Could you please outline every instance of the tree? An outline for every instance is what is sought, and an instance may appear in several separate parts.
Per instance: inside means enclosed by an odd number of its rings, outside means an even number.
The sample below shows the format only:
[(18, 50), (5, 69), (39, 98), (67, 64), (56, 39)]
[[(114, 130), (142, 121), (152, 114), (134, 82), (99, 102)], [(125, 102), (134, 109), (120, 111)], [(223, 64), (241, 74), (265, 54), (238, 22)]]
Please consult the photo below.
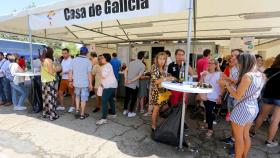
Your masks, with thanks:
[(75, 55), (79, 53), (79, 51), (76, 44), (72, 43), (66, 43), (64, 46), (64, 47), (69, 49), (70, 50), (70, 54), (75, 56)]

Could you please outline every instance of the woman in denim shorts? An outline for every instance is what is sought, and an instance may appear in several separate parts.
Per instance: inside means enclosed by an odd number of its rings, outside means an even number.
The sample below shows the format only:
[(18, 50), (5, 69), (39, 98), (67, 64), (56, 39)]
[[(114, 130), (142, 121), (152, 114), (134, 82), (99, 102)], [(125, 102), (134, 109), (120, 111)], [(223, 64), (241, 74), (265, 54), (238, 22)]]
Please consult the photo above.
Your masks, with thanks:
[(274, 138), (277, 132), (280, 120), (280, 95), (279, 91), (280, 87), (280, 53), (276, 58), (272, 66), (266, 70), (265, 70), (264, 74), (265, 73), (268, 79), (265, 87), (263, 91), (263, 95), (262, 100), (263, 104), (260, 111), (259, 115), (256, 120), (255, 129), (251, 129), (251, 135), (254, 136), (255, 134), (255, 130), (259, 128), (270, 113), (272, 112), (272, 117), (268, 131), (268, 137), (265, 143), (267, 147), (273, 147), (278, 146), (278, 142), (274, 140)]

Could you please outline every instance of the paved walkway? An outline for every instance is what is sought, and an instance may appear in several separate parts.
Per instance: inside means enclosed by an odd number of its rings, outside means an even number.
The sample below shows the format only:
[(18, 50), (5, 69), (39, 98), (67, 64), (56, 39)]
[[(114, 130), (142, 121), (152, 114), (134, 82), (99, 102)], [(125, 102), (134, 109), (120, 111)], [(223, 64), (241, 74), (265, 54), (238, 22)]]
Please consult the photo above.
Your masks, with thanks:
[[(42, 118), (40, 114), (33, 114), (30, 109), (25, 112), (14, 112), (11, 107), (0, 107), (0, 158), (119, 158), (140, 157), (155, 158), (159, 157), (172, 158), (184, 158), (188, 157), (207, 158), (218, 158), (228, 157), (227, 151), (227, 147), (222, 143), (219, 140), (229, 135), (230, 129), (229, 125), (225, 122), (220, 122), (215, 127), (215, 137), (209, 140), (203, 137), (203, 131), (198, 130), (198, 120), (188, 120), (190, 128), (187, 139), (191, 142), (191, 146), (198, 149), (197, 153), (186, 149), (182, 152), (178, 152), (175, 147), (157, 143), (150, 139), (150, 121), (148, 117), (138, 116), (130, 119), (125, 117), (119, 112), (117, 118), (110, 120), (108, 124), (99, 127), (95, 125), (96, 120), (100, 118), (100, 114), (92, 115), (85, 120), (76, 120), (72, 114), (64, 113), (60, 113), (60, 118), (52, 122)], [(250, 152), (250, 158), (280, 158), (280, 147), (272, 148), (268, 148), (263, 145), (265, 138), (265, 130), (263, 129), (253, 140), (253, 145)], [(89, 105), (88, 110), (93, 109)], [(90, 105), (94, 104), (91, 101)], [(267, 129), (267, 126), (262, 127)]]

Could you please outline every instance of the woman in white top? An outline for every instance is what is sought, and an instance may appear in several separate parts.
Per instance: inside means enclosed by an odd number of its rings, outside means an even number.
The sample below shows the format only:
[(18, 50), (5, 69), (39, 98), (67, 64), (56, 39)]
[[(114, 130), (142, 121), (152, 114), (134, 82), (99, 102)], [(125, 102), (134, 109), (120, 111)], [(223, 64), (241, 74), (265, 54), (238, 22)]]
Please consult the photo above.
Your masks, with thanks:
[(222, 73), (220, 72), (219, 63), (214, 59), (210, 59), (208, 65), (208, 70), (207, 72), (203, 72), (202, 75), (201, 80), (205, 83), (211, 84), (214, 90), (213, 91), (213, 92), (207, 94), (207, 99), (204, 103), (206, 110), (206, 124), (203, 126), (202, 127), (203, 129), (207, 128), (208, 130), (206, 134), (206, 137), (209, 138), (213, 135), (213, 122), (214, 118), (213, 114), (213, 110), (217, 105), (221, 104), (221, 98), (223, 93), (223, 89), (218, 83), (219, 79), (220, 80)]
[(25, 78), (20, 76), (16, 76), (15, 73), (19, 73), (24, 71), (23, 70), (16, 62), (16, 59), (14, 55), (10, 55), (9, 58), (9, 59), (11, 63), (9, 66), (9, 68), (11, 75), (10, 79), (12, 82), (11, 81), (12, 91), (12, 101), (14, 106), (14, 110), (19, 111), (28, 109), (24, 106), (24, 102), (25, 100), (28, 96), (28, 92), (24, 85)]
[(112, 117), (116, 117), (115, 104), (113, 99), (115, 94), (115, 91), (118, 85), (118, 83), (115, 77), (112, 66), (110, 63), (111, 57), (111, 55), (107, 53), (104, 53), (102, 58), (101, 56), (101, 61), (103, 65), (101, 69), (101, 86), (103, 89), (101, 103), (102, 101), (102, 119), (101, 119), (95, 124), (100, 125), (107, 123), (107, 111), (108, 111), (107, 107), (107, 103), (109, 100), (110, 108), (112, 113)]

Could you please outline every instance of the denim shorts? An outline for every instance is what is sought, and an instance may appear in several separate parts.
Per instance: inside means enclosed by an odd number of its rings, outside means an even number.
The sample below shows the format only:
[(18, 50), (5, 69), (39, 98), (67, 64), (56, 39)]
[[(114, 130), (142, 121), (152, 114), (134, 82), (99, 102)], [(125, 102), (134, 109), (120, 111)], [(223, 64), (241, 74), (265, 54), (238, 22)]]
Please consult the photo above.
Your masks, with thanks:
[(266, 104), (271, 104), (275, 105), (280, 106), (280, 99), (264, 98), (263, 97), (262, 102)]
[(89, 88), (87, 87), (82, 87), (84, 88), (79, 87), (75, 87), (75, 95), (78, 97), (80, 97), (82, 102), (88, 101), (89, 93)]
[(228, 108), (232, 109), (236, 103), (236, 101), (233, 97), (229, 96), (227, 99), (227, 104)]

